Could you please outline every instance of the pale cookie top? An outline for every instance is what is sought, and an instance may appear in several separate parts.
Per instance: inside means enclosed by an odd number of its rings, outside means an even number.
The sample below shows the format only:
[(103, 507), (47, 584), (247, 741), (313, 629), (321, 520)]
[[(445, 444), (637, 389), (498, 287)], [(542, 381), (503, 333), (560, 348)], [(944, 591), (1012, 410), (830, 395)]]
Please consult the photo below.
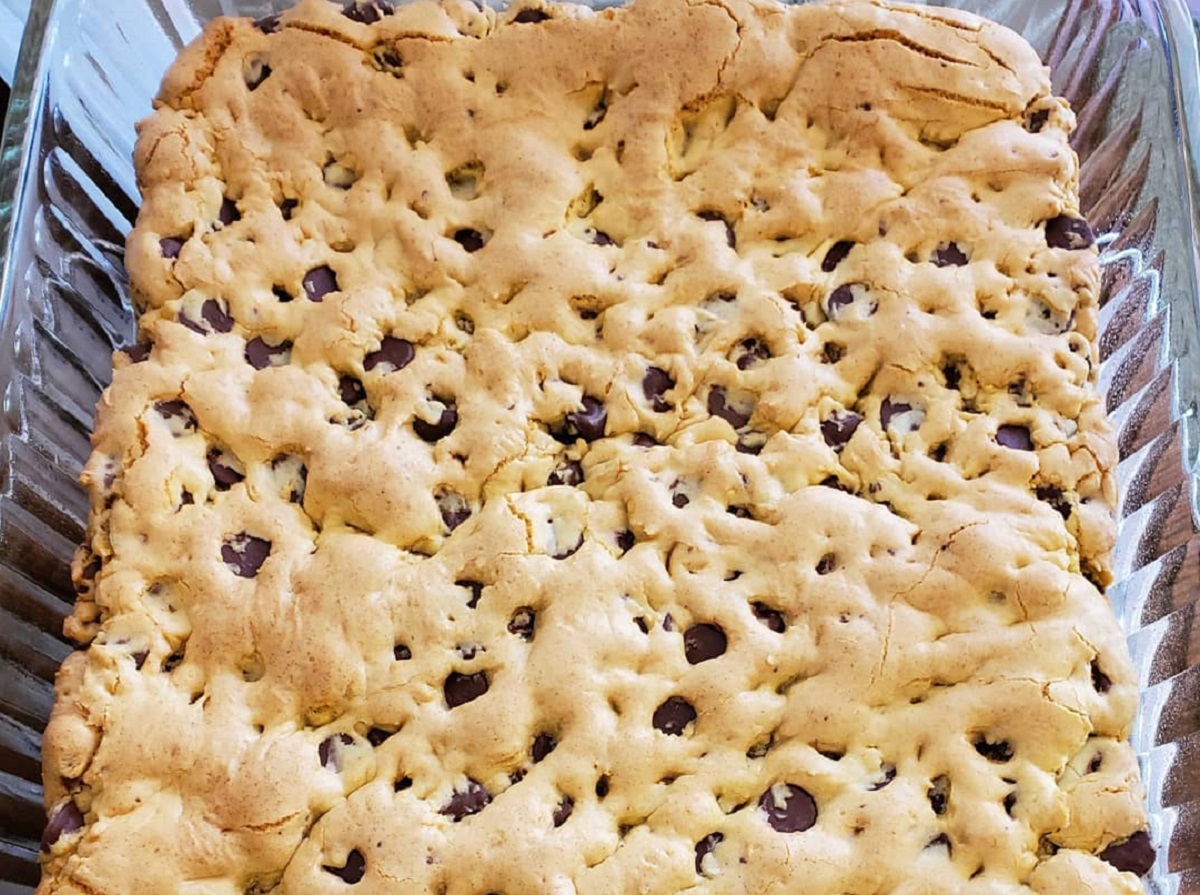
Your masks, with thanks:
[(1077, 205), (1071, 114), (1031, 49), (1010, 31), (962, 13), (864, 1), (786, 7), (756, 0), (646, 0), (598, 13), (565, 4), (482, 12), (468, 2), (348, 5), (308, 0), (276, 19), (215, 21), (170, 71), (135, 158), (145, 201), (126, 259), (141, 313), (139, 345), (118, 357), (87, 472), (94, 515), (76, 569), (82, 595), (67, 632), (91, 646), (65, 664), (44, 752), (51, 807), (42, 893), (549, 895), (803, 892), (807, 895), (1134, 893), (1151, 854), (1129, 730), (1138, 686), (1108, 601), (1115, 451), (1096, 390), (1097, 256)]

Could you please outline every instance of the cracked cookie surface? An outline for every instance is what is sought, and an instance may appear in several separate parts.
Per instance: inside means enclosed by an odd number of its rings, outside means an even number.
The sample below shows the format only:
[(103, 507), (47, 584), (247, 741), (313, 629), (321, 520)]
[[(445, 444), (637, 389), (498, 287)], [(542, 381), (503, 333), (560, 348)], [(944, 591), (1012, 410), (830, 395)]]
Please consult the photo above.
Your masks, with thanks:
[(1151, 854), (1130, 730), (1138, 686), (1104, 590), (1110, 580), (1115, 450), (1096, 389), (1097, 257), (1078, 204), (1071, 115), (1032, 50), (1012, 32), (964, 13), (861, 1), (787, 7), (751, 0), (643, 0), (604, 13), (558, 3), (482, 12), (470, 3), (303, 3), (275, 18), (215, 21), (170, 70), (135, 154), (144, 203), (126, 258), (140, 315), (138, 344), (117, 356), (86, 473), (93, 515), (75, 570), (81, 594), (67, 633), (88, 646), (65, 663), (45, 747), (49, 823), (41, 893), (435, 892), (444, 895), (801, 891), (821, 894), (1135, 892)]

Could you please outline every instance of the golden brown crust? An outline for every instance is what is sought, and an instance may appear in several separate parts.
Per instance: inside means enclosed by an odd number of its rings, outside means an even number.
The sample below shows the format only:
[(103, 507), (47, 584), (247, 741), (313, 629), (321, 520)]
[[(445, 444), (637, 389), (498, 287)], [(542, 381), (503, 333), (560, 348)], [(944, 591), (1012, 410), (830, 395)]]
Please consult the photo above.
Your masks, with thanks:
[(286, 892), (592, 893), (761, 892), (797, 885), (815, 893), (1140, 891), (1136, 881), (1095, 856), (1146, 824), (1128, 735), (1138, 686), (1102, 587), (1110, 580), (1115, 450), (1095, 388), (1097, 256), (1079, 228), (1071, 114), (1029, 46), (1011, 32), (963, 13), (854, 0), (788, 8), (754, 0), (645, 0), (605, 13), (556, 4), (493, 13), (464, 2), (418, 3), (363, 24), (324, 0), (303, 0), (275, 29), (222, 19), (178, 59), (140, 136), (135, 160), (145, 200), (127, 255), (147, 359), (121, 357), (98, 417), (87, 476), (94, 514), (76, 570), (84, 592), (68, 631), (91, 646), (64, 665), (45, 751), (48, 801), (82, 816), (50, 846), (41, 893)]

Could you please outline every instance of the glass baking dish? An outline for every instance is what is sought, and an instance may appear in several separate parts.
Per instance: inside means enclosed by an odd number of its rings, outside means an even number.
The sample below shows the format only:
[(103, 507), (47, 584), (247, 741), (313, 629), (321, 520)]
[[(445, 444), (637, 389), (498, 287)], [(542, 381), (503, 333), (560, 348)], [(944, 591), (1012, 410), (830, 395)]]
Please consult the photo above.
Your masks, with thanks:
[[(40, 733), (51, 706), (53, 675), (70, 646), (59, 633), (72, 596), (69, 563), (86, 521), (87, 505), (77, 478), (88, 452), (93, 407), (110, 375), (110, 352), (129, 341), (133, 326), (122, 262), (122, 243), (139, 204), (131, 160), (135, 122), (147, 114), (159, 80), (181, 46), (218, 14), (264, 16), (290, 4), (285, 0), (49, 0), (33, 3), (0, 158), (0, 546), (0, 895), (22, 892), (37, 884), (37, 843), (43, 822), (39, 782)], [(1082, 159), (1081, 202), (1103, 244), (1101, 382), (1119, 439), (1120, 525), (1115, 561), (1117, 581), (1109, 590), (1141, 674), (1144, 701), (1132, 736), (1145, 776), (1157, 863), (1146, 881), (1151, 892), (1200, 895), (1200, 526), (1195, 454), (1200, 434), (1200, 329), (1197, 316), (1196, 157), (1200, 150), (1200, 75), (1195, 26), (1182, 0), (953, 0), (944, 3), (988, 16), (1021, 32), (1053, 67), (1056, 90), (1071, 99), (1081, 123), (1073, 141)]]

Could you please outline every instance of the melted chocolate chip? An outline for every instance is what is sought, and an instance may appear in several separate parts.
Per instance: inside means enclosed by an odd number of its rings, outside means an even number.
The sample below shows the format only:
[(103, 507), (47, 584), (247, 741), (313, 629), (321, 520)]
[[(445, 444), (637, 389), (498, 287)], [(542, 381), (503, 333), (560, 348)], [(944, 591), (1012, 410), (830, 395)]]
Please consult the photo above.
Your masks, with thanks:
[(56, 808), (50, 816), (42, 837), (40, 846), (42, 852), (49, 853), (53, 845), (63, 837), (79, 831), (84, 825), (84, 818), (82, 813), (72, 800)]
[(1000, 445), (1010, 449), (1022, 451), (1032, 451), (1034, 447), (1029, 429), (1023, 426), (1006, 424), (999, 427), (996, 436), (996, 442)]
[(553, 751), (557, 744), (555, 739), (550, 733), (539, 733), (534, 740), (531, 749), (531, 754), (534, 764), (539, 763)]
[(524, 606), (515, 610), (508, 623), (507, 630), (511, 633), (527, 641), (534, 639), (536, 619), (536, 612), (532, 607)]
[(282, 219), (286, 221), (291, 220), (300, 203), (297, 199), (286, 198), (279, 205)]
[(729, 404), (727, 398), (727, 393), (724, 387), (718, 385), (711, 388), (707, 399), (707, 409), (710, 414), (725, 420), (735, 429), (739, 429), (748, 424), (751, 414), (738, 410)]
[(434, 496), (438, 506), (442, 520), (449, 532), (453, 532), (471, 517), (471, 508), (464, 496), (452, 491), (443, 491)]
[(1098, 857), (1120, 871), (1133, 873), (1138, 876), (1143, 876), (1151, 870), (1155, 861), (1156, 853), (1147, 831), (1139, 831), (1123, 842), (1108, 846)]
[(835, 288), (833, 292), (829, 295), (827, 302), (827, 309), (830, 317), (836, 319), (842, 309), (852, 304), (854, 300), (853, 292), (850, 284), (842, 284)]
[(783, 614), (779, 611), (762, 602), (756, 602), (752, 604), (752, 610), (756, 618), (770, 630), (781, 634), (786, 629), (786, 623)]
[(390, 731), (384, 728), (376, 727), (371, 727), (366, 734), (366, 739), (372, 747), (377, 748), (393, 735), (396, 731)]
[(254, 27), (264, 34), (271, 34), (277, 32), (280, 27), (280, 15), (271, 15), (259, 19), (253, 22)]
[(1035, 495), (1039, 501), (1045, 502), (1058, 512), (1065, 521), (1070, 518), (1072, 511), (1072, 506), (1061, 489), (1053, 486), (1037, 486), (1035, 490)]
[(270, 554), (272, 546), (270, 541), (243, 532), (233, 536), (221, 546), (221, 556), (224, 563), (239, 577), (252, 578), (256, 576), (260, 568)]
[(210, 333), (227, 333), (231, 331), (234, 323), (233, 319), (228, 313), (224, 302), (216, 299), (206, 299), (201, 306), (201, 320), (197, 322), (184, 315), (180, 316), (180, 322), (190, 329), (202, 335)]
[(771, 358), (770, 350), (765, 343), (756, 338), (750, 338), (742, 341), (736, 350), (736, 365), (738, 369), (744, 371), (752, 368)]
[(672, 504), (677, 508), (682, 508), (687, 506), (690, 502), (690, 501), (687, 495), (681, 492), (673, 493)]
[(366, 400), (366, 393), (365, 388), (362, 382), (356, 378), (348, 376), (343, 376), (339, 378), (338, 391), (340, 399), (348, 405), (353, 406)]
[(411, 659), (412, 657), (411, 649), (405, 644), (396, 644), (393, 650), (394, 659), (398, 661), (406, 661)]
[(582, 466), (578, 461), (569, 461), (553, 470), (548, 476), (547, 485), (553, 486), (562, 485), (576, 487), (584, 481), (584, 474)]
[(374, 352), (368, 353), (364, 359), (364, 369), (369, 372), (379, 368), (385, 373), (395, 372), (403, 369), (411, 363), (415, 356), (414, 345), (407, 340), (388, 335), (383, 337), (380, 348)]
[(633, 444), (636, 446), (646, 448), (660, 445), (660, 442), (650, 434), (642, 432), (638, 432), (633, 435)]
[(602, 799), (606, 797), (609, 791), (609, 779), (608, 775), (602, 775), (597, 781), (594, 790), (598, 798)]
[[(233, 200), (226, 197), (223, 200), (218, 213), (218, 220), (222, 225), (227, 226), (241, 220), (241, 214)], [(269, 67), (264, 67), (267, 74), (271, 73)]]
[(1039, 133), (1048, 121), (1050, 113), (1048, 109), (1041, 109), (1034, 112), (1029, 116), (1026, 128), (1030, 133)]
[(394, 792), (401, 792), (411, 788), (413, 783), (412, 777), (404, 776), (394, 782), (393, 786)]
[(461, 579), (455, 581), (455, 586), (467, 588), (471, 592), (471, 596), (467, 602), (467, 606), (472, 609), (476, 608), (481, 598), (484, 584), (480, 581)]
[(890, 397), (884, 399), (880, 407), (880, 420), (882, 428), (887, 429), (893, 418), (902, 414), (910, 412), (914, 409), (912, 405), (901, 401), (893, 401)]
[(894, 765), (888, 764), (883, 766), (880, 778), (872, 782), (869, 787), (869, 791), (877, 791), (883, 789), (894, 780), (897, 774), (897, 770)]
[(342, 770), (339, 746), (351, 746), (354, 742), (353, 737), (345, 733), (339, 733), (331, 736), (322, 741), (318, 747), (318, 757), (322, 767), (338, 773)]
[(455, 401), (441, 401), (443, 408), (437, 421), (432, 423), (426, 421), (418, 417), (413, 419), (413, 430), (423, 440), (429, 443), (434, 443), (447, 436), (456, 428), (459, 419)]
[(362, 852), (355, 848), (348, 854), (344, 865), (340, 867), (332, 865), (322, 865), (322, 869), (326, 872), (341, 879), (345, 883), (352, 885), (359, 883), (364, 878), (366, 867), (366, 861)]
[(144, 666), (149, 656), (149, 652), (145, 650), (130, 653), (130, 657), (134, 662), (136, 670), (141, 670)]
[(568, 796), (564, 796), (555, 809), (552, 816), (554, 828), (561, 827), (569, 818), (573, 811), (574, 801), (572, 797)]
[(293, 296), (282, 287), (278, 285), (272, 286), (272, 295), (281, 303), (289, 303), (293, 300)]
[(547, 13), (539, 9), (527, 8), (521, 10), (513, 19), (513, 23), (524, 24), (537, 24), (549, 20), (551, 17)]
[(644, 397), (651, 405), (655, 412), (665, 412), (671, 410), (671, 405), (663, 397), (664, 393), (675, 387), (676, 383), (665, 370), (653, 366), (648, 368), (642, 382)]
[(369, 25), (378, 22), (382, 16), (394, 14), (394, 6), (387, 0), (349, 0), (343, 7), (342, 13), (345, 17), (353, 21)]
[(1011, 760), (1014, 754), (1010, 744), (1003, 740), (993, 743), (983, 737), (974, 742), (974, 747), (979, 754), (994, 763), (1005, 763)]
[(582, 409), (567, 413), (565, 418), (567, 435), (576, 436), (590, 442), (600, 439), (604, 436), (607, 419), (607, 411), (603, 402), (599, 399), (585, 395), (582, 400)]
[(708, 222), (720, 222), (724, 224), (727, 244), (731, 248), (736, 248), (737, 243), (736, 234), (733, 224), (720, 212), (713, 210), (704, 210), (697, 213), (697, 217), (702, 220)]
[(245, 480), (245, 475), (225, 462), (225, 453), (217, 448), (213, 448), (208, 451), (206, 458), (208, 467), (213, 477), (218, 491), (227, 491), (234, 485)]
[(697, 712), (691, 704), (681, 697), (673, 696), (664, 701), (653, 713), (652, 722), (655, 729), (665, 734), (673, 736), (681, 736), (687, 726), (695, 721), (697, 717)]
[(480, 672), (469, 674), (464, 674), (457, 672), (450, 673), (444, 683), (443, 689), (445, 700), (449, 708), (455, 708), (470, 702), (487, 693), (489, 688), (489, 682), (486, 672)]
[(835, 243), (826, 254), (821, 264), (821, 270), (826, 273), (833, 272), (848, 255), (851, 250), (855, 245), (855, 241), (843, 240)]
[(719, 832), (714, 832), (707, 835), (695, 844), (695, 870), (698, 875), (704, 875), (703, 866), (704, 858), (713, 853), (718, 844), (722, 842), (725, 838), (723, 834)]
[(449, 800), (440, 811), (442, 815), (451, 817), (456, 824), (466, 817), (479, 813), (491, 802), (491, 796), (483, 785), (473, 779), (468, 779), (464, 789), (455, 791)]
[(935, 250), (933, 256), (933, 262), (937, 267), (962, 266), (968, 264), (968, 257), (954, 241), (940, 244)]
[(629, 551), (636, 544), (636, 537), (632, 531), (624, 530), (616, 534), (615, 539), (616, 544), (623, 553)]
[(724, 654), (727, 648), (727, 638), (723, 630), (717, 625), (704, 623), (691, 626), (683, 634), (685, 656), (689, 664), (695, 665), (718, 657)]
[(1091, 679), (1093, 687), (1097, 693), (1103, 694), (1108, 693), (1111, 688), (1112, 683), (1110, 678), (1102, 671), (1097, 663), (1093, 662), (1091, 665)]
[(174, 237), (167, 237), (160, 239), (160, 252), (165, 259), (177, 259), (186, 240)]
[(475, 253), (484, 247), (486, 243), (486, 239), (480, 231), (469, 228), (461, 228), (455, 231), (452, 238), (468, 253)]
[(261, 337), (256, 337), (247, 343), (244, 354), (246, 360), (255, 370), (262, 370), (268, 367), (285, 365), (290, 359), (292, 344), (289, 340), (275, 346), (267, 342)]
[(931, 786), (927, 793), (928, 798), (931, 808), (935, 815), (941, 816), (945, 814), (950, 794), (950, 780), (944, 776), (939, 776), (931, 781)]
[(862, 417), (851, 411), (834, 413), (820, 424), (820, 429), (825, 443), (836, 450), (845, 446), (852, 437), (862, 421)]
[(327, 294), (339, 291), (340, 287), (336, 273), (328, 266), (322, 265), (307, 272), (302, 281), (304, 292), (309, 300), (315, 302), (321, 302)]
[(776, 831), (782, 833), (791, 833), (807, 831), (815, 824), (818, 812), (815, 800), (806, 790), (796, 784), (777, 784), (764, 792), (759, 801), (759, 809), (765, 814), (768, 824)]
[(153, 348), (153, 344), (148, 342), (140, 342), (124, 347), (122, 351), (132, 364), (141, 363), (145, 361), (149, 358)]
[(1095, 237), (1087, 221), (1081, 218), (1074, 218), (1066, 216), (1059, 216), (1045, 222), (1045, 238), (1048, 246), (1052, 248), (1075, 250), (1085, 249), (1093, 245), (1095, 241)]

